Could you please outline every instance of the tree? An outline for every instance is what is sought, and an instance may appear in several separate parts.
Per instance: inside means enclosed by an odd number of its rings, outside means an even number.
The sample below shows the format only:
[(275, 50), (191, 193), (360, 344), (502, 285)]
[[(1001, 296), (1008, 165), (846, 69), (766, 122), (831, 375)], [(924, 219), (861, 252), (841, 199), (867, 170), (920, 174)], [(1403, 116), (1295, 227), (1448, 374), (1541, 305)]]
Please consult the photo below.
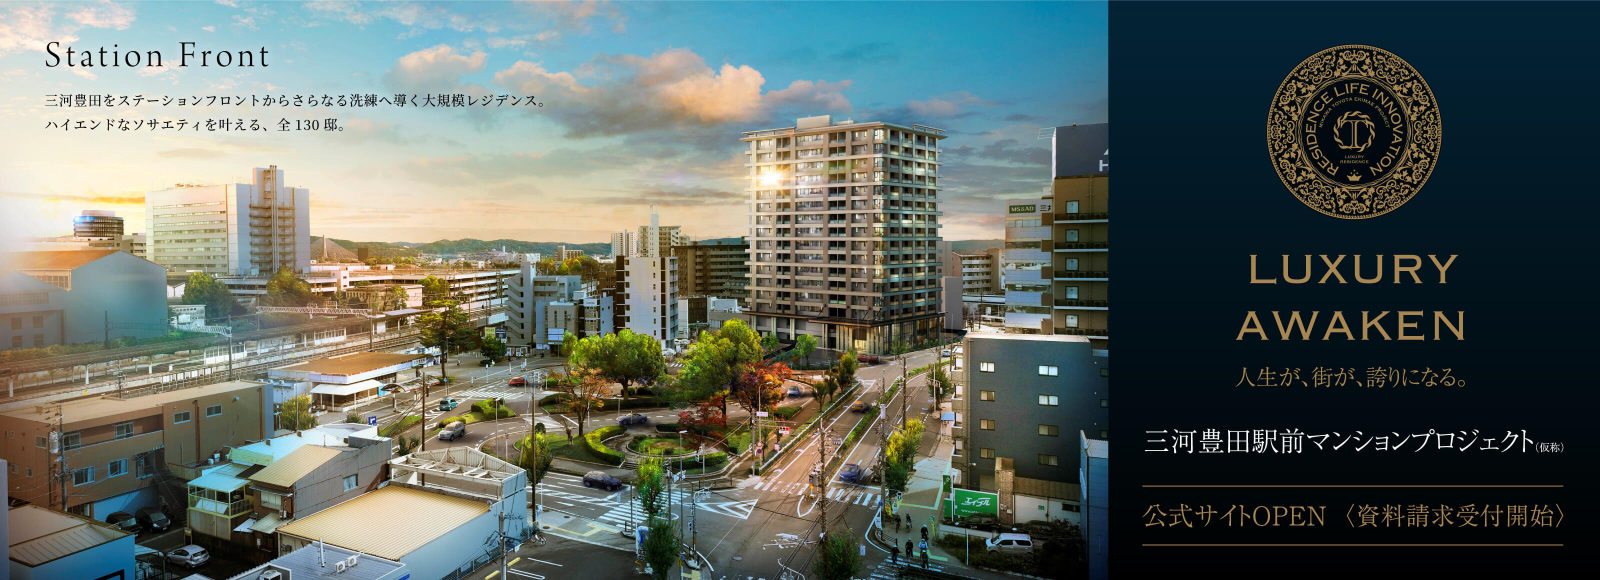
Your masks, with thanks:
[(493, 335), (480, 339), (480, 354), (491, 361), (491, 364), (499, 364), (506, 354), (506, 344)]
[(746, 366), (743, 371), (730, 385), (729, 396), (752, 415), (773, 405), (782, 398), (782, 385), (792, 377), (792, 371), (782, 362), (769, 362)]
[(429, 304), (434, 301), (448, 300), (451, 294), (449, 282), (431, 275), (422, 279), (420, 283), (423, 287), (423, 304)]
[(907, 487), (911, 473), (910, 466), (897, 462), (891, 461), (886, 466), (883, 475), (883, 480), (885, 488), (896, 492), (904, 492)]
[(358, 413), (352, 412), (348, 412), (344, 422), (350, 424), (363, 424), (367, 421)]
[(568, 414), (574, 418), (578, 425), (578, 436), (583, 437), (588, 416), (598, 406), (611, 382), (594, 370), (574, 369), (570, 375), (558, 378), (551, 389), (563, 395), (568, 407)]
[(681, 547), (680, 542), (675, 534), (671, 522), (663, 519), (656, 519), (649, 523), (643, 549), (645, 562), (650, 566), (654, 580), (666, 580), (669, 570), (677, 561)]
[(823, 378), (816, 386), (818, 394), (830, 400), (834, 393), (844, 390), (856, 382), (856, 372), (860, 366), (854, 352), (843, 352), (834, 365), (825, 373)]
[[(742, 374), (747, 367), (760, 362), (764, 354), (757, 334), (741, 321), (729, 320), (720, 330), (713, 332), (703, 332), (682, 360), (684, 365), (675, 384), (674, 400), (683, 401), (703, 401), (715, 396), (727, 393), (732, 382)], [(726, 416), (727, 409), (725, 400), (723, 410)]]
[(796, 336), (795, 351), (805, 360), (805, 364), (809, 365), (809, 356), (817, 348), (818, 342), (815, 336), (807, 334), (800, 334)]
[(710, 431), (726, 427), (726, 417), (722, 410), (725, 405), (724, 396), (717, 396), (699, 404), (697, 409), (684, 411), (679, 414), (679, 424), (688, 427), (702, 435)]
[(650, 458), (644, 460), (636, 470), (635, 492), (647, 520), (653, 520), (661, 516), (666, 508), (668, 480), (663, 460), (659, 458)]
[(818, 544), (816, 557), (813, 564), (813, 570), (818, 580), (851, 580), (862, 570), (864, 564), (860, 552), (860, 545), (849, 528), (835, 527), (828, 531)]
[(398, 286), (394, 286), (385, 292), (381, 299), (380, 311), (386, 311), (397, 310), (407, 308), (410, 297), (405, 288)]
[(316, 417), (310, 413), (311, 401), (309, 395), (292, 398), (282, 404), (278, 413), (278, 424), (280, 429), (289, 430), (299, 430), (315, 428), (318, 424)]
[(296, 277), (293, 271), (287, 266), (282, 266), (268, 280), (266, 286), (266, 294), (262, 301), (264, 305), (271, 306), (296, 307), (305, 306), (315, 301), (316, 298), (307, 282)]
[(404, 456), (408, 455), (417, 449), (420, 445), (420, 438), (416, 436), (411, 436), (399, 435), (395, 440), (400, 449), (397, 453), (397, 456)]
[(243, 311), (224, 284), (204, 273), (197, 272), (191, 273), (186, 283), (183, 300), (184, 304), (206, 306), (206, 316), (219, 322), (234, 314), (235, 311)]
[(555, 260), (547, 258), (535, 263), (535, 268), (537, 275), (544, 276), (555, 275), (559, 266)]
[(949, 394), (953, 392), (953, 383), (951, 378), (944, 368), (936, 363), (930, 378), (930, 386), (936, 401), (936, 411), (942, 408), (942, 404), (944, 400)]
[(652, 337), (624, 329), (613, 334), (586, 337), (572, 345), (567, 361), (575, 367), (596, 370), (602, 376), (622, 385), (622, 397), (626, 399), (628, 386), (636, 382), (654, 379), (666, 371), (666, 364), (662, 354), (661, 343)]
[(770, 352), (780, 348), (780, 343), (775, 334), (769, 332), (762, 336), (761, 344), (765, 352)]
[(533, 484), (538, 484), (548, 472), (553, 462), (553, 458), (546, 435), (542, 430), (536, 434), (523, 438), (520, 445), (520, 452), (516, 464), (529, 472)]
[(447, 376), (446, 366), (450, 354), (471, 344), (475, 338), (468, 315), (458, 307), (456, 301), (446, 300), (435, 300), (429, 306), (439, 309), (424, 314), (418, 317), (417, 324), (420, 328), (420, 343), (426, 347), (439, 347), (441, 351), (441, 377)]

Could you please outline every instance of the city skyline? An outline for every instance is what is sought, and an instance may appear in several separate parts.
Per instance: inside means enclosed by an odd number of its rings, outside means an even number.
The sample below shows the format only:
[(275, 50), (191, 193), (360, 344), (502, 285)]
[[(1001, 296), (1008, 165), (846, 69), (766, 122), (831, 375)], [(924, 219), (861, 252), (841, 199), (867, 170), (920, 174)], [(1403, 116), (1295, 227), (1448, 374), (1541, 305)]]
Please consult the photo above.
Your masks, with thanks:
[[(0, 228), (16, 236), (61, 236), (83, 209), (111, 209), (128, 220), (128, 233), (143, 232), (143, 194), (183, 183), (245, 183), (243, 168), (275, 165), (293, 172), (288, 185), (312, 188), (311, 233), (359, 241), (420, 242), (464, 238), (592, 243), (646, 222), (650, 203), (696, 240), (745, 234), (742, 131), (790, 126), (795, 118), (816, 115), (930, 125), (949, 132), (943, 165), (951, 185), (944, 207), (947, 240), (1003, 238), (993, 200), (1035, 197), (1049, 182), (1049, 142), (1036, 139), (1039, 127), (1106, 122), (1105, 4), (737, 4), (611, 4), (293, 5), (276, 3), (104, 4), (6, 5), (0, 29), (0, 114), (20, 129), (0, 147), (0, 200), (9, 210)], [(44, 129), (45, 123), (80, 111), (47, 108), (44, 95), (81, 92), (154, 95), (413, 94), (533, 94), (546, 104), (537, 110), (337, 108), (302, 113), (309, 118), (338, 118), (346, 130), (336, 133), (66, 133)], [(271, 50), (271, 68), (48, 68), (45, 44), (55, 40), (79, 49), (162, 50), (171, 57), (180, 40), (197, 42), (203, 50)], [(148, 106), (97, 111), (101, 117), (166, 118), (181, 114)], [(774, 35), (773, 22), (814, 21), (804, 35)], [(894, 22), (889, 33), (875, 33), (858, 22)], [(207, 106), (176, 111), (191, 117), (218, 116)], [(1028, 54), (1028, 58), (999, 59), (992, 54)]]

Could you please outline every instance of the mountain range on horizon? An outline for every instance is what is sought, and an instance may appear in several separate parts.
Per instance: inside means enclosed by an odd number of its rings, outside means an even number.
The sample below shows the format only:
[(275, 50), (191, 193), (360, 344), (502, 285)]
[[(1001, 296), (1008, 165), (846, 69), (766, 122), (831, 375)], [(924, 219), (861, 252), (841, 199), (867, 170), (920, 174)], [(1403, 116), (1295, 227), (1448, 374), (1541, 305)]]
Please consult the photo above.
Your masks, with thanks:
[[(485, 240), (466, 238), (455, 240), (445, 239), (427, 243), (409, 242), (361, 242), (330, 238), (331, 243), (355, 253), (359, 248), (367, 248), (371, 256), (390, 258), (423, 254), (450, 255), (468, 254), (503, 248), (508, 252), (538, 253), (549, 256), (563, 246), (570, 250), (581, 250), (590, 255), (600, 256), (609, 255), (611, 245), (607, 243), (533, 242), (507, 239)], [(991, 239), (987, 240), (959, 240), (950, 242), (954, 251), (978, 250), (1000, 246), (1004, 240)], [(695, 241), (729, 243), (737, 243), (742, 239), (736, 236)], [(318, 255), (321, 237), (313, 236), (312, 253)]]

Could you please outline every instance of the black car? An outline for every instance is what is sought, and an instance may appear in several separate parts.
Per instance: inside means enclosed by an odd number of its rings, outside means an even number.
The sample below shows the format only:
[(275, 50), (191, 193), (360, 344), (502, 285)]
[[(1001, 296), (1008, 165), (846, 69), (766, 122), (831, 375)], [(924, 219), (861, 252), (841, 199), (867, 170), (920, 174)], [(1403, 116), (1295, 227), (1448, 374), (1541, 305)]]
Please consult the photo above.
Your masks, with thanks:
[(584, 475), (583, 479), (583, 483), (586, 487), (602, 489), (608, 491), (615, 491), (620, 490), (623, 486), (622, 481), (602, 471), (591, 471)]
[(622, 416), (617, 419), (618, 425), (624, 427), (635, 424), (648, 424), (649, 420), (648, 417), (638, 413), (633, 413), (628, 415)]
[(116, 512), (109, 515), (106, 519), (107, 522), (123, 531), (136, 534), (140, 531), (141, 527), (135, 516), (126, 512)]
[(171, 527), (172, 522), (162, 510), (158, 508), (146, 507), (148, 508), (142, 508), (136, 512), (136, 519), (145, 529), (155, 531), (165, 531)]

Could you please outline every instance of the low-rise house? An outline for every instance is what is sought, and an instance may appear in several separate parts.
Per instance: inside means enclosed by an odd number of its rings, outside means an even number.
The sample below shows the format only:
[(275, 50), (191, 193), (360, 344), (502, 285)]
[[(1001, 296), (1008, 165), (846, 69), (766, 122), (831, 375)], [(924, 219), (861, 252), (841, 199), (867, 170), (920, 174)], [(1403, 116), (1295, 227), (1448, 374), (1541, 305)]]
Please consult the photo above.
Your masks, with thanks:
[(135, 579), (135, 536), (114, 526), (91, 519), (46, 508), (38, 505), (27, 504), (8, 510), (9, 554), (9, 578), (16, 580), (98, 579), (120, 578), (130, 580)]
[(227, 580), (406, 580), (413, 577), (405, 564), (321, 542), (314, 543), (272, 560), (267, 563), (232, 577)]
[(375, 352), (363, 352), (348, 355), (310, 361), (268, 371), (268, 380), (278, 385), (287, 386), (296, 396), (310, 394), (313, 407), (321, 411), (344, 412), (384, 395), (382, 385), (401, 379), (412, 378), (410, 373), (401, 374), (420, 365), (427, 359), (427, 355)]

